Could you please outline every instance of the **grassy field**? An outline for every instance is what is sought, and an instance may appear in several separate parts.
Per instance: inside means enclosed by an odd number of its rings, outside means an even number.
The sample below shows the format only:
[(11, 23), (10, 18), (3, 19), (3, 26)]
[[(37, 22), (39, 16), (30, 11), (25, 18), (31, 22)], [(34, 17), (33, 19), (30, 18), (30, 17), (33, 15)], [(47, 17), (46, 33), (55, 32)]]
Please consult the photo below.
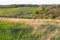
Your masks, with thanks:
[(0, 8), (0, 17), (15, 18), (19, 18), (32, 19), (60, 19), (60, 10), (59, 12), (60, 8), (59, 7), (57, 8), (56, 9), (57, 5), (56, 7), (52, 7), (52, 8), (48, 6), (47, 7), (41, 6), (37, 7), (39, 6), (35, 7), (23, 7), (11, 8)]
[[(28, 17), (32, 14), (33, 11), (37, 9), (37, 7), (21, 7), (17, 8), (0, 8), (0, 17)], [(28, 15), (29, 16), (27, 16), (27, 15)], [(31, 17), (32, 17), (32, 16), (31, 15)]]
[[(18, 8), (0, 8), (0, 40), (60, 40), (60, 20), (54, 19), (50, 19), (53, 15), (49, 15), (51, 16), (48, 15), (48, 16), (45, 14), (46, 13), (50, 11), (47, 11), (51, 9), (47, 8), (43, 8), (45, 9), (43, 10), (44, 9), (39, 7), (40, 8), (37, 7), (20, 7)], [(41, 18), (39, 17), (44, 18), (42, 19), (33, 19), (35, 18)], [(46, 17), (46, 16), (49, 17), (49, 19), (44, 19)], [(38, 10), (36, 9), (38, 8)], [(25, 17), (26, 19), (24, 19)], [(28, 17), (29, 19), (27, 19)], [(30, 19), (31, 17), (32, 19)], [(58, 10), (58, 9), (57, 8), (57, 10)], [(36, 10), (37, 10), (37, 11), (36, 12)], [(41, 14), (40, 15), (40, 13), (41, 13)], [(56, 14), (55, 13), (55, 15), (56, 15)], [(9, 17), (10, 17), (10, 18), (9, 19)]]
[[(20, 7), (18, 8), (0, 8), (0, 14), (13, 14), (16, 12), (31, 12), (38, 7)], [(4, 11), (4, 12), (3, 13), (3, 11)], [(7, 12), (8, 12), (9, 13), (7, 13)]]
[(39, 24), (38, 26), (30, 25), (25, 24), (27, 23), (18, 22), (4, 21), (0, 20), (0, 40), (60, 40), (60, 22), (55, 22), (57, 21), (54, 22), (52, 22), (48, 21), (44, 23), (46, 24)]
[(18, 8), (0, 8), (0, 15), (8, 15), (6, 16), (11, 15), (12, 15), (17, 13), (21, 10)]
[(44, 7), (19, 7), (17, 8), (0, 8), (0, 17), (15, 18), (23, 18), (27, 19), (25, 18), (30, 19), (59, 19), (60, 17), (60, 10), (59, 12), (60, 8), (57, 8), (51, 9), (47, 7), (43, 8)]

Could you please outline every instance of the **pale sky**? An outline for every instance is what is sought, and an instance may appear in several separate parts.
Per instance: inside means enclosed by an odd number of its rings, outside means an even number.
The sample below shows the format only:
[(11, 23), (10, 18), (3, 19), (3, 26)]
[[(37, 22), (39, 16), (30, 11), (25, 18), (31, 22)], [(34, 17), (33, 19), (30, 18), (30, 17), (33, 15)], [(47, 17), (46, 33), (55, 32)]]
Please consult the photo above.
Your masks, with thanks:
[(60, 4), (60, 0), (0, 0), (0, 5), (1, 5), (4, 4), (2, 5), (9, 4)]

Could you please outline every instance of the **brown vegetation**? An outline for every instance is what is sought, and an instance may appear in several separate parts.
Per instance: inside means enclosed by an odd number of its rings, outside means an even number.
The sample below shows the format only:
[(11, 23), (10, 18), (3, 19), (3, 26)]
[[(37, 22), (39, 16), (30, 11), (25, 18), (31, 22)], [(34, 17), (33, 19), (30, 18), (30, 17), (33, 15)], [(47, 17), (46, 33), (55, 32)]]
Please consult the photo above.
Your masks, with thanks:
[(45, 24), (43, 23), (47, 21), (48, 23), (48, 21), (53, 22), (60, 22), (60, 20), (55, 19), (57, 20), (51, 19), (27, 19), (15, 18), (6, 18), (0, 17), (0, 20), (13, 22), (23, 22), (30, 25), (38, 26), (40, 24)]

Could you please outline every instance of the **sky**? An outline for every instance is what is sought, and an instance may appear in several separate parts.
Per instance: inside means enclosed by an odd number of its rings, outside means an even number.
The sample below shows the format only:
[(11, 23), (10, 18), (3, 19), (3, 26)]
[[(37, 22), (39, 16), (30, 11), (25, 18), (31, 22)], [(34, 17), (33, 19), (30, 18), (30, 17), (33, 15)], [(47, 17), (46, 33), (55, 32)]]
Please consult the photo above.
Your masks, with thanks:
[(38, 5), (43, 4), (60, 4), (60, 0), (0, 0), (0, 5), (4, 5), (15, 4), (40, 4)]

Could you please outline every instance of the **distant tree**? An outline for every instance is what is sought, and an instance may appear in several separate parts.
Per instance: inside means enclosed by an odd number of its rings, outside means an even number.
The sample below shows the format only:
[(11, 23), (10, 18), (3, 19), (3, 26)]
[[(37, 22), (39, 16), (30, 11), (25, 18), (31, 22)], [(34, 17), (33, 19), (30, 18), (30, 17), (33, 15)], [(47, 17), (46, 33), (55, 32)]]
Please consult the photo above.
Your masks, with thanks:
[(49, 10), (49, 8), (47, 7), (43, 9), (46, 9), (44, 10), (46, 14)]
[(40, 12), (43, 10), (42, 7), (38, 7), (36, 11), (39, 13)]
[(48, 18), (50, 19), (53, 19), (53, 15), (51, 14), (50, 13)]
[(40, 15), (40, 18), (45, 19), (46, 17), (46, 13), (44, 13)]

